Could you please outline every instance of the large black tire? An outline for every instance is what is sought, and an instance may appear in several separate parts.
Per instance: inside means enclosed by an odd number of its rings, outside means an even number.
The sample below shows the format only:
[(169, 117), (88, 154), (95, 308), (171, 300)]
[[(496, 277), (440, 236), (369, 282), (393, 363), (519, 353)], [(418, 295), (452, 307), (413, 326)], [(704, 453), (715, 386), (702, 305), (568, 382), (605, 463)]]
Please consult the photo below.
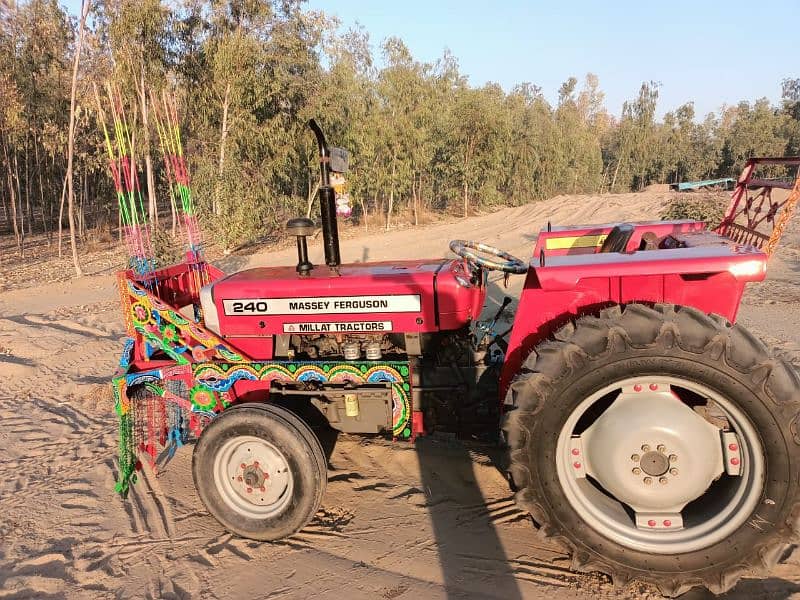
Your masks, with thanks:
[[(230, 407), (207, 426), (195, 446), (192, 465), (193, 479), (199, 496), (209, 512), (229, 531), (243, 537), (259, 540), (277, 540), (291, 535), (303, 528), (313, 517), (319, 508), (327, 482), (327, 465), (321, 445), (312, 430), (298, 417), (286, 409), (269, 404), (249, 403)], [(224, 498), (226, 493), (215, 480), (214, 472), (216, 456), (230, 440), (244, 436), (264, 440), (283, 455), (292, 477), (292, 487), (279, 513), (260, 518), (239, 514)]]
[[(561, 543), (572, 556), (572, 568), (579, 571), (599, 571), (610, 575), (617, 586), (637, 581), (653, 584), (665, 595), (676, 596), (699, 584), (718, 594), (732, 588), (741, 576), (752, 572), (763, 574), (773, 567), (787, 546), (798, 539), (800, 450), (800, 377), (790, 365), (770, 355), (765, 346), (739, 325), (732, 325), (721, 317), (674, 305), (630, 305), (605, 309), (597, 316), (586, 316), (564, 326), (549, 340), (538, 345), (509, 389), (503, 427), (510, 450), (510, 475), (517, 491), (516, 500), (539, 523), (541, 533)], [(556, 472), (555, 450), (560, 431), (581, 400), (616, 381), (638, 375), (680, 376), (722, 393), (751, 421), (763, 448), (766, 474), (758, 504), (739, 528), (722, 541), (696, 551), (679, 554), (644, 553), (626, 547), (598, 533), (570, 504)]]

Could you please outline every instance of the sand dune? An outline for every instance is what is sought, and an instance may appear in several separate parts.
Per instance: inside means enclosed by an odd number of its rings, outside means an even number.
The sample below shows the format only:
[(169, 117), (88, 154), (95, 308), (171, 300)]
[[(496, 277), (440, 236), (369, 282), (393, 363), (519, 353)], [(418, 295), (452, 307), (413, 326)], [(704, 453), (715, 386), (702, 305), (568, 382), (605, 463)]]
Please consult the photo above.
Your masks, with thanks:
[[(194, 492), (190, 471), (191, 451), (183, 450), (157, 477), (146, 470), (125, 502), (114, 494), (116, 424), (107, 382), (115, 367), (123, 333), (113, 276), (106, 274), (46, 284), (29, 281), (0, 293), (0, 599), (19, 598), (544, 598), (548, 599), (650, 597), (650, 589), (614, 590), (603, 576), (574, 574), (562, 549), (539, 537), (528, 517), (515, 508), (508, 485), (493, 463), (494, 448), (439, 438), (421, 440), (415, 447), (340, 435), (332, 456), (327, 495), (313, 523), (293, 538), (277, 543), (258, 543), (230, 536), (206, 513)], [(537, 232), (549, 220), (555, 224), (655, 219), (669, 192), (596, 196), (567, 196), (458, 221), (436, 223), (426, 227), (355, 235), (342, 242), (345, 261), (445, 256), (450, 238), (479, 239), (522, 256), (529, 255)], [(740, 320), (800, 366), (799, 228), (795, 225), (771, 265), (770, 281), (752, 287), (745, 298)], [(768, 581), (744, 580), (727, 598), (788, 598), (800, 594), (800, 558), (790, 555)], [(227, 271), (257, 265), (295, 263), (293, 247), (253, 255), (228, 257), (220, 263)], [(313, 262), (322, 261), (319, 239), (311, 246)], [(513, 278), (509, 293), (518, 295), (522, 278)], [(496, 280), (494, 301), (504, 293)]]

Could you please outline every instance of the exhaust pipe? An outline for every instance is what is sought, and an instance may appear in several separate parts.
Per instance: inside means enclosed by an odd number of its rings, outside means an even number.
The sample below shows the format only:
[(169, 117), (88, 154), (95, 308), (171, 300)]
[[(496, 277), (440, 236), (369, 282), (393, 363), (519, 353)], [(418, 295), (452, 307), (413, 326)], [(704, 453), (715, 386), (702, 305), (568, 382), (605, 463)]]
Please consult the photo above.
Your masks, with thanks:
[(335, 200), (335, 193), (330, 184), (330, 152), (323, 133), (316, 120), (312, 119), (307, 122), (315, 135), (319, 149), (321, 181), (319, 193), (325, 260), (327, 266), (336, 269), (341, 263)]

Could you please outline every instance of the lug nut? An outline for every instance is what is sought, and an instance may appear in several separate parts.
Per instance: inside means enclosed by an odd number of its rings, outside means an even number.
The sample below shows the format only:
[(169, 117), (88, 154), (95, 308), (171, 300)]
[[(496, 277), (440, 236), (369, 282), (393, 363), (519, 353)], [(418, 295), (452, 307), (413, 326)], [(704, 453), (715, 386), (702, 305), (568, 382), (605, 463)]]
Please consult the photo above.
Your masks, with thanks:
[(252, 491), (253, 491), (251, 487), (247, 487), (247, 490), (246, 488), (247, 493), (252, 493)]
[(662, 477), (659, 479), (659, 483), (662, 484), (666, 484), (668, 483), (668, 479), (666, 477)]
[(673, 468), (669, 471), (671, 475), (676, 476), (678, 475), (678, 469), (674, 468)]
[(641, 473), (641, 469), (637, 467), (632, 469), (632, 473), (635, 475), (640, 475)]
[(666, 451), (666, 446), (662, 444), (657, 446), (657, 451), (661, 453), (665, 453)]
[(647, 452), (650, 451), (650, 446), (646, 444), (641, 445), (641, 449), (643, 452)]
[(631, 457), (631, 460), (635, 462), (639, 462), (640, 458), (641, 457), (637, 454), (633, 454)]
[(240, 466), (240, 468), (245, 469), (247, 465), (245, 463), (241, 463)]
[(237, 481), (241, 481), (239, 482), (243, 481), (243, 477), (241, 475), (237, 477)]
[(577, 456), (581, 453), (580, 452), (578, 448), (573, 448), (571, 451), (571, 452), (573, 456)]
[(259, 463), (258, 461), (254, 461), (253, 463), (253, 467), (257, 468), (259, 467)]
[(650, 477), (645, 477), (643, 481), (644, 484), (648, 485), (652, 484), (652, 478)]
[(261, 493), (266, 491), (266, 487), (262, 485), (260, 488)]
[(673, 454), (669, 455), (669, 462), (673, 463), (677, 461), (678, 457), (676, 456), (678, 455)]

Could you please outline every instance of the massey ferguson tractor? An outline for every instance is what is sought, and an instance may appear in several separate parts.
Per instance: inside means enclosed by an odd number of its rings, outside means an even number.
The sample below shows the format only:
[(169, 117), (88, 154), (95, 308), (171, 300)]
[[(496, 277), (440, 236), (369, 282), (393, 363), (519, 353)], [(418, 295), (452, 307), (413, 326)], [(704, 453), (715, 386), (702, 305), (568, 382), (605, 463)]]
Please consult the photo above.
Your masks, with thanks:
[[(120, 493), (126, 493), (143, 461), (159, 466), (179, 447), (194, 439), (192, 471), (198, 495), (210, 513), (231, 533), (258, 540), (277, 540), (301, 530), (317, 513), (326, 485), (327, 460), (319, 439), (320, 426), (351, 434), (385, 435), (403, 444), (440, 429), (498, 440), (508, 449), (508, 474), (518, 502), (544, 534), (558, 539), (572, 551), (574, 569), (607, 572), (618, 585), (634, 580), (655, 584), (666, 596), (700, 585), (718, 593), (731, 588), (742, 575), (769, 570), (797, 537), (800, 514), (800, 377), (735, 320), (746, 283), (764, 280), (768, 261), (800, 195), (800, 179), (758, 178), (757, 171), (794, 173), (800, 159), (751, 159), (739, 179), (726, 216), (716, 230), (690, 220), (546, 227), (525, 259), (475, 241), (449, 241), (456, 258), (341, 264), (332, 174), (347, 171), (347, 152), (327, 145), (321, 129), (312, 121), (321, 160), (319, 197), (325, 264), (311, 264), (306, 242), (317, 226), (307, 217), (289, 220), (286, 231), (297, 242), (298, 262), (292, 266), (252, 268), (226, 275), (195, 255), (144, 277), (132, 269), (118, 274), (128, 337), (114, 384), (120, 427)], [(510, 331), (501, 332), (499, 313), (482, 320), (491, 270), (526, 278)]]

